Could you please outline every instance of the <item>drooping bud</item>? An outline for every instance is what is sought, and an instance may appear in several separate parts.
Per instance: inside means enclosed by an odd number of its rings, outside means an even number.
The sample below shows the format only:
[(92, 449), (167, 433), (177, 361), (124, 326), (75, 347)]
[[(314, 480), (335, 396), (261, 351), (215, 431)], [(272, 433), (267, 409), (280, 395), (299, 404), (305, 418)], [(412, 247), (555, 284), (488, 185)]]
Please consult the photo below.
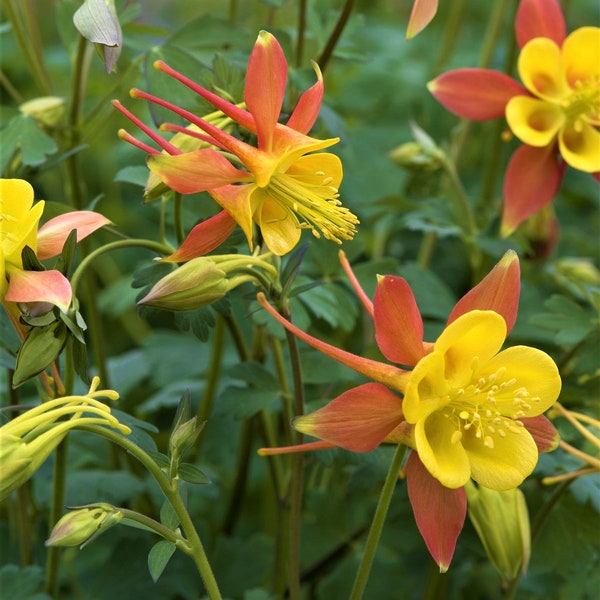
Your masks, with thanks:
[(42, 126), (50, 128), (56, 125), (59, 121), (64, 113), (65, 107), (65, 99), (60, 97), (49, 96), (32, 99), (20, 105), (19, 109), (21, 113), (32, 117)]
[(488, 556), (498, 572), (503, 582), (507, 583), (518, 577), (519, 573), (525, 573), (529, 562), (531, 546), (530, 523), (524, 494), (517, 488), (505, 491), (495, 491), (469, 482), (465, 487), (468, 504), (468, 513)]
[[(253, 271), (252, 267), (269, 270), (274, 267), (260, 257), (233, 255), (213, 255), (199, 257), (191, 260), (159, 280), (145, 297), (137, 303), (175, 311), (186, 311), (199, 309), (220, 299), (228, 292), (242, 283), (248, 281), (256, 281), (258, 276), (257, 270)], [(257, 272), (257, 278), (252, 274)]]
[(46, 546), (62, 547), (79, 546), (90, 542), (95, 536), (120, 522), (123, 516), (122, 512), (112, 505), (104, 503), (99, 503), (72, 510), (61, 518), (54, 527), (49, 538), (45, 543)]

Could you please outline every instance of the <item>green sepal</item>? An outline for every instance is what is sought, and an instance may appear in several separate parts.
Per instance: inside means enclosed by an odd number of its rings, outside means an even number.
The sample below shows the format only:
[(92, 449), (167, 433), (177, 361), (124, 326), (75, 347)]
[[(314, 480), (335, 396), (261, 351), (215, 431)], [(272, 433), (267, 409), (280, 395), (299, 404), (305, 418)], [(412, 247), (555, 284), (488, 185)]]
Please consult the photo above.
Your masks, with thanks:
[(12, 382), (13, 389), (18, 387), (41, 372), (58, 357), (67, 340), (67, 328), (63, 323), (57, 321), (53, 325), (43, 328), (34, 328), (30, 330), (19, 350)]

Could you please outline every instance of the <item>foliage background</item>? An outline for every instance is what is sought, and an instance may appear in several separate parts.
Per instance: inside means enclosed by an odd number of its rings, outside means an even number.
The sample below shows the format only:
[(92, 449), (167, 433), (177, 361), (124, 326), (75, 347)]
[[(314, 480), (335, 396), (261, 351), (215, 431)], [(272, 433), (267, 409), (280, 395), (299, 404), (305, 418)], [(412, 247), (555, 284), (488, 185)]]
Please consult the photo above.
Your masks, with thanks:
[[(502, 240), (498, 234), (503, 170), (516, 143), (501, 141), (503, 122), (461, 124), (427, 93), (426, 82), (446, 69), (477, 65), (492, 3), (506, 5), (489, 66), (501, 70), (514, 62), (513, 18), (517, 2), (441, 2), (437, 17), (426, 31), (408, 43), (404, 38), (411, 2), (404, 0), (365, 1), (357, 3), (325, 74), (325, 99), (316, 135), (342, 137), (334, 149), (344, 161), (342, 200), (361, 219), (360, 233), (343, 247), (367, 292), (373, 294), (377, 273), (396, 273), (409, 279), (425, 316), (428, 340), (438, 333), (455, 301), (510, 247), (527, 252), (527, 240), (520, 234)], [(227, 1), (117, 1), (124, 42), (116, 73), (107, 74), (98, 55), (87, 51), (81, 127), (74, 138), (67, 113), (53, 131), (22, 127), (19, 132), (21, 161), (15, 160), (16, 140), (10, 126), (22, 101), (51, 94), (72, 99), (74, 63), (79, 36), (71, 21), (79, 1), (30, 1), (40, 32), (49, 88), (37, 87), (3, 12), (0, 33), (3, 75), (19, 94), (2, 87), (2, 176), (27, 178), (47, 204), (44, 220), (69, 208), (93, 208), (111, 218), (117, 231), (130, 237), (158, 237), (160, 202), (142, 205), (142, 189), (147, 173), (143, 153), (118, 140), (116, 130), (129, 125), (109, 104), (116, 97), (148, 123), (164, 121), (165, 115), (127, 97), (133, 84), (203, 114), (208, 107), (152, 69), (152, 62), (160, 57), (204, 85), (215, 84), (241, 101), (246, 60), (260, 28), (277, 36), (290, 62), (293, 95), (313, 82), (309, 59), (319, 56), (343, 5), (337, 0), (308, 1), (306, 43), (300, 66), (294, 62), (299, 3), (289, 0), (239, 1), (234, 19)], [(208, 397), (215, 322), (227, 311), (238, 321), (249, 344), (257, 330), (282, 340), (282, 331), (257, 310), (251, 286), (212, 309), (183, 315), (134, 308), (139, 286), (158, 277), (147, 250), (127, 250), (100, 257), (80, 300), (88, 325), (88, 351), (92, 372), (102, 373), (104, 386), (120, 391), (119, 411), (152, 425), (137, 424), (135, 432), (142, 446), (164, 448), (179, 397), (189, 389), (195, 409)], [(268, 599), (277, 532), (276, 509), (266, 461), (253, 453), (261, 445), (260, 411), (280, 412), (279, 387), (269, 352), (241, 365), (227, 332), (213, 409), (194, 460), (213, 483), (189, 489), (190, 508), (225, 597), (253, 600)], [(598, 316), (579, 285), (560, 266), (565, 257), (587, 258), (599, 266), (598, 188), (589, 176), (570, 170), (554, 203), (560, 224), (560, 239), (551, 256), (524, 261), (522, 301), (512, 343), (530, 343), (548, 351), (564, 368), (563, 405), (598, 415)], [(345, 598), (349, 593), (364, 539), (391, 456), (389, 447), (363, 455), (331, 450), (307, 456), (302, 556), (305, 598)], [(450, 572), (440, 577), (417, 531), (403, 485), (398, 485), (371, 577), (366, 598), (499, 598), (498, 578), (469, 522), (464, 528)], [(519, 586), (519, 598), (591, 598), (600, 586), (600, 481), (596, 475), (577, 480), (562, 496), (533, 547), (531, 567)], [(187, 557), (175, 554), (157, 584), (147, 575), (147, 553), (155, 540), (148, 532), (116, 526), (86, 548), (62, 552), (62, 598), (201, 598), (201, 582)], [(302, 263), (297, 283), (321, 282), (293, 300), (294, 320), (299, 326), (352, 351), (378, 356), (364, 313), (342, 274), (335, 244), (305, 237), (311, 244)], [(155, 486), (133, 462), (95, 437), (74, 433), (70, 441), (66, 505), (105, 501), (157, 514), (162, 502)], [(30, 484), (31, 548), (22, 550), (14, 527), (15, 503), (6, 501), (0, 509), (0, 590), (5, 598), (41, 598), (52, 463), (48, 461)], [(410, 121), (414, 121), (454, 156), (461, 136), (467, 134), (457, 167), (482, 229), (476, 242), (485, 252), (482, 273), (473, 273), (448, 200), (449, 188), (441, 171), (401, 170), (388, 159), (391, 149), (412, 139)], [(313, 409), (360, 381), (359, 377), (302, 344), (308, 410)], [(541, 476), (574, 469), (573, 459), (559, 451), (542, 457), (534, 476), (523, 485), (532, 519), (553, 490), (540, 485)], [(591, 0), (562, 2), (569, 28), (598, 23), (598, 6)], [(217, 211), (207, 196), (183, 201), (187, 228)], [(1, 321), (2, 367), (13, 368), (16, 343), (8, 322)], [(438, 241), (427, 267), (416, 262), (426, 233), (434, 231)], [(66, 176), (65, 155), (77, 148), (79, 178), (76, 187)], [(35, 384), (19, 388), (20, 404), (37, 399)], [(91, 247), (117, 238), (111, 231), (95, 233)], [(246, 480), (240, 478), (244, 448), (250, 448)], [(459, 23), (452, 25), (459, 4), (465, 4)], [(3, 389), (10, 390), (6, 371), (0, 374)], [(564, 427), (566, 441), (577, 436)], [(170, 220), (166, 230), (174, 243)], [(283, 423), (279, 439), (287, 439)]]

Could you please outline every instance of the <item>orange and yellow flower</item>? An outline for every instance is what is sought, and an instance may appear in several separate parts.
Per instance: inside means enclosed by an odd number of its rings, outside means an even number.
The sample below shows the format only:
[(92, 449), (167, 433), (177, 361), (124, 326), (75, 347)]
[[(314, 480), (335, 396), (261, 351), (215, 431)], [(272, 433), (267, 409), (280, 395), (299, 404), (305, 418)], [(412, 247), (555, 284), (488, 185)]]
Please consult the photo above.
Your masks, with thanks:
[[(183, 152), (147, 128), (117, 102), (113, 104), (148, 134), (166, 153), (162, 153), (138, 142), (124, 131), (120, 132), (121, 137), (150, 153), (148, 164), (150, 170), (175, 191), (185, 194), (207, 191), (228, 214), (230, 218), (207, 222), (194, 230), (186, 240), (189, 248), (208, 230), (218, 225), (224, 232), (232, 220), (240, 225), (252, 249), (253, 243), (253, 220), (258, 226), (265, 244), (276, 255), (286, 254), (298, 243), (302, 229), (310, 229), (314, 235), (340, 243), (353, 237), (358, 220), (349, 210), (341, 206), (338, 189), (343, 176), (341, 160), (335, 154), (318, 152), (337, 143), (339, 138), (320, 140), (307, 136), (317, 118), (323, 95), (323, 80), (318, 66), (314, 64), (318, 81), (303, 94), (285, 125), (278, 122), (286, 88), (287, 64), (283, 51), (274, 36), (263, 30), (259, 35), (249, 59), (245, 87), (246, 110), (199, 86), (161, 61), (154, 66), (181, 82), (257, 137), (257, 147), (246, 143), (191, 113), (139, 90), (132, 90), (132, 97), (145, 99), (165, 107), (189, 121), (203, 132), (200, 137), (214, 146), (190, 152)], [(162, 128), (192, 135), (189, 129), (166, 124)], [(234, 165), (221, 151), (235, 156)]]
[(522, 346), (500, 350), (516, 319), (519, 291), (519, 263), (515, 252), (509, 251), (484, 280), (461, 299), (452, 311), (445, 329), (435, 343), (423, 342), (423, 322), (410, 287), (404, 279), (392, 276), (380, 277), (373, 302), (368, 299), (350, 272), (350, 277), (365, 306), (374, 319), (376, 341), (385, 359), (402, 367), (360, 357), (331, 346), (305, 333), (283, 318), (260, 296), (261, 305), (288, 330), (317, 349), (373, 380), (345, 392), (314, 413), (297, 417), (292, 424), (296, 430), (324, 441), (283, 449), (263, 449), (263, 454), (336, 446), (359, 452), (371, 451), (383, 442), (408, 444), (412, 449), (406, 466), (409, 496), (417, 524), (432, 555), (444, 571), (449, 565), (466, 513), (465, 484), (471, 479), (490, 489), (505, 490), (518, 486), (534, 470), (539, 452), (551, 450), (557, 443), (557, 432), (542, 413), (555, 403), (562, 384), (557, 367), (549, 356), (538, 349)]
[(524, 145), (515, 152), (509, 163), (504, 182), (504, 210), (501, 231), (507, 236), (523, 221), (550, 203), (557, 192), (567, 165), (598, 177), (600, 173), (600, 66), (600, 27), (581, 27), (566, 37), (564, 18), (557, 0), (521, 0), (515, 23), (517, 41), (521, 49), (518, 61), (518, 70), (522, 85), (502, 73), (484, 69), (460, 69), (443, 74), (431, 82), (428, 87), (437, 100), (457, 115), (476, 120), (485, 120), (505, 116), (511, 131)]
[(44, 208), (44, 200), (33, 204), (34, 192), (29, 182), (19, 179), (0, 179), (0, 301), (21, 303), (40, 302), (53, 304), (66, 311), (70, 305), (72, 294), (69, 282), (63, 274), (56, 270), (33, 271), (23, 270), (22, 251), (27, 245), (42, 260), (58, 255), (71, 231), (76, 229), (78, 241), (109, 222), (106, 218), (97, 213), (89, 211), (75, 211), (61, 215), (50, 220), (38, 230), (38, 224)]

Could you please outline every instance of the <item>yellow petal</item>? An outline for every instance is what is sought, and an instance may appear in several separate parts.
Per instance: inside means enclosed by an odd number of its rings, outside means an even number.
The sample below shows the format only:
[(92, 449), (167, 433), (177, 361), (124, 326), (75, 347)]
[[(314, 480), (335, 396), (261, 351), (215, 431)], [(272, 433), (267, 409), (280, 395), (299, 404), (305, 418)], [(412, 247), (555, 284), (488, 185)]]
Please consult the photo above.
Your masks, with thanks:
[(575, 168), (581, 171), (592, 173), (600, 171), (600, 132), (584, 120), (580, 119), (574, 123), (564, 127), (559, 134), (559, 146), (560, 152), (566, 163)]
[(575, 88), (578, 81), (583, 83), (598, 84), (600, 80), (600, 28), (594, 27), (582, 27), (571, 33), (566, 39), (562, 47), (563, 67), (566, 80), (571, 88)]
[(301, 231), (296, 218), (292, 212), (275, 201), (274, 201), (265, 193), (265, 198), (262, 204), (257, 210), (255, 214), (255, 219), (260, 228), (265, 243), (271, 252), (279, 256), (285, 255), (293, 249), (300, 239)]
[(403, 410), (406, 421), (413, 424), (423, 420), (432, 413), (449, 403), (448, 393), (449, 387), (445, 377), (445, 365), (443, 353), (434, 351), (420, 360), (411, 373), (406, 387), (403, 404)]
[(452, 439), (456, 431), (452, 420), (448, 419), (446, 415), (437, 412), (416, 424), (414, 432), (416, 449), (423, 464), (434, 478), (438, 479), (443, 486), (454, 489), (464, 486), (471, 476), (471, 469), (468, 457), (460, 442), (454, 444)]
[(478, 483), (488, 488), (500, 491), (511, 489), (521, 484), (525, 478), (531, 474), (537, 463), (538, 453), (535, 443), (532, 437), (524, 427), (520, 427), (517, 432), (508, 432), (504, 438), (497, 435), (493, 437), (493, 447), (486, 446), (481, 440), (472, 435), (463, 435), (462, 444), (470, 462), (471, 470), (471, 477)]
[(560, 101), (569, 91), (563, 72), (561, 50), (551, 39), (539, 37), (532, 40), (525, 45), (521, 51), (518, 61), (518, 71), (521, 79), (526, 88), (535, 95), (543, 99), (554, 102)]
[(21, 252), (25, 246), (29, 246), (35, 251), (37, 246), (36, 242), (37, 236), (38, 223), (44, 208), (44, 202), (40, 201), (32, 208), (34, 193), (33, 189), (27, 181), (16, 179), (0, 179), (0, 210), (2, 233), (0, 237), (5, 263), (10, 263), (20, 268), (22, 267)]
[[(515, 411), (520, 411), (516, 418), (527, 417), (533, 417), (541, 414), (553, 405), (557, 399), (561, 389), (561, 379), (556, 364), (549, 355), (539, 349), (523, 346), (515, 346), (502, 351), (490, 360), (478, 374), (485, 376), (502, 370), (504, 375), (497, 381), (499, 388), (494, 395), (495, 403), (495, 409), (502, 415), (515, 418)], [(505, 385), (513, 380), (515, 384)]]
[(506, 337), (506, 323), (501, 315), (493, 311), (484, 311), (474, 310), (463, 315), (447, 326), (435, 343), (434, 350), (443, 354), (445, 363), (442, 373), (449, 385), (454, 388), (461, 388), (471, 380), (473, 372), (489, 361), (500, 349)]
[(528, 145), (536, 147), (543, 147), (550, 144), (564, 123), (565, 117), (563, 110), (556, 104), (525, 96), (517, 96), (510, 100), (506, 108), (506, 118), (509, 126), (515, 136)]

